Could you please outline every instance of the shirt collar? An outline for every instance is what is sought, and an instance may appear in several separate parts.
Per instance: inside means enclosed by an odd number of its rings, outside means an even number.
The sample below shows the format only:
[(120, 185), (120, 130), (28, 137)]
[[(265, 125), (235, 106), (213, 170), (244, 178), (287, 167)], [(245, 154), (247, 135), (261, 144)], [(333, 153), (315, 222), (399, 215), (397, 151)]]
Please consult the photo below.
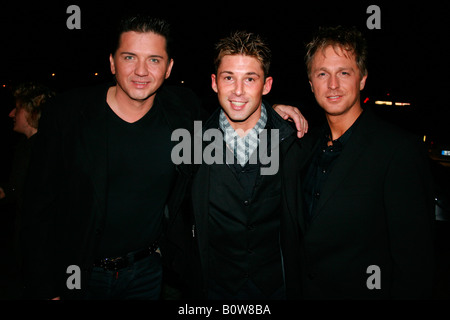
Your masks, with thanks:
[[(345, 131), (343, 135), (342, 135), (337, 139), (332, 141), (332, 145), (336, 148), (343, 148), (348, 141), (353, 131), (354, 131), (358, 124), (361, 117), (362, 113), (361, 113), (351, 126)], [(328, 141), (329, 141), (331, 136), (331, 132), (329, 127), (327, 124), (327, 128), (325, 132), (324, 140), (324, 144), (327, 145)]]
[(257, 148), (259, 144), (259, 135), (265, 127), (267, 123), (267, 113), (264, 105), (262, 103), (261, 108), (261, 114), (260, 118), (254, 127), (243, 137), (239, 136), (239, 135), (232, 127), (225, 115), (224, 111), (222, 109), (219, 116), (219, 124), (224, 133), (224, 140), (229, 149), (232, 151), (238, 162), (243, 167), (248, 161), (253, 153)]

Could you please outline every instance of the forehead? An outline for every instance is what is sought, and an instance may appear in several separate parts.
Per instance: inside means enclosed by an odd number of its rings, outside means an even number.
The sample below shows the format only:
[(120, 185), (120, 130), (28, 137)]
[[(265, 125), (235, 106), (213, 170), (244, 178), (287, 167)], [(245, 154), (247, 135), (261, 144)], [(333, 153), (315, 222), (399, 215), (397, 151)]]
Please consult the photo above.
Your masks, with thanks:
[(239, 54), (232, 55), (224, 55), (221, 60), (219, 67), (219, 72), (224, 71), (232, 71), (230, 70), (239, 71), (246, 71), (259, 72), (263, 72), (263, 68), (260, 62), (257, 57)]
[(317, 50), (312, 60), (312, 69), (318, 69), (322, 67), (329, 66), (343, 67), (344, 66), (350, 66), (358, 70), (358, 68), (355, 55), (350, 51), (346, 50), (340, 46), (335, 46), (329, 45), (321, 49)]

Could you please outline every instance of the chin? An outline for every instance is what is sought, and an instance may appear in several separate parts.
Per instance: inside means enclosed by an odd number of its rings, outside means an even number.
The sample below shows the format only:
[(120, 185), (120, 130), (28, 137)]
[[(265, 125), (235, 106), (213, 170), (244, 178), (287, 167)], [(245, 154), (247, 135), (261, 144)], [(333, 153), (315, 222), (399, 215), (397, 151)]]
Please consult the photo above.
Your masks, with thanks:
[(245, 114), (237, 112), (231, 112), (227, 113), (228, 117), (229, 117), (230, 121), (236, 122), (240, 122), (244, 121), (248, 119), (248, 116)]
[(153, 91), (149, 91), (151, 92), (138, 92), (130, 94), (130, 98), (137, 101), (144, 101), (148, 99), (150, 97), (156, 92)]
[(325, 112), (326, 113), (333, 116), (338, 116), (343, 114), (349, 109), (347, 108), (346, 108), (338, 106), (334, 106), (324, 105), (326, 106), (322, 107)]

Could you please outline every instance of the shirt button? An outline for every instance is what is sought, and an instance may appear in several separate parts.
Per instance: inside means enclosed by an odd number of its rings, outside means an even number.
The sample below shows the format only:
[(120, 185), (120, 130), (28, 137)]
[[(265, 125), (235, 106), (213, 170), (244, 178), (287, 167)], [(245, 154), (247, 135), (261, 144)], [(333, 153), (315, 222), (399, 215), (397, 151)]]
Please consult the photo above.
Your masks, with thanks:
[(245, 206), (247, 206), (251, 203), (250, 202), (249, 200), (245, 200), (244, 203)]
[(314, 196), (317, 200), (320, 196), (320, 193), (318, 192), (317, 191), (314, 195)]

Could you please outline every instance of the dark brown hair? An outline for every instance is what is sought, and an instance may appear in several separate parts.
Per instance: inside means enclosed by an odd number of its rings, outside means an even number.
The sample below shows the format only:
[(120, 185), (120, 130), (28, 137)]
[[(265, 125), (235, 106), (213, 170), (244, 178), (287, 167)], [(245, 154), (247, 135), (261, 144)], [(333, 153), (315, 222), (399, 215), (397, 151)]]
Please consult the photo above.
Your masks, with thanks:
[(170, 60), (172, 56), (172, 46), (171, 27), (168, 21), (164, 19), (145, 15), (132, 15), (128, 16), (124, 16), (119, 23), (115, 36), (113, 47), (111, 53), (114, 55), (120, 45), (120, 38), (123, 33), (127, 32), (132, 31), (140, 33), (144, 33), (151, 32), (159, 35), (164, 37), (166, 41), (166, 51)]

